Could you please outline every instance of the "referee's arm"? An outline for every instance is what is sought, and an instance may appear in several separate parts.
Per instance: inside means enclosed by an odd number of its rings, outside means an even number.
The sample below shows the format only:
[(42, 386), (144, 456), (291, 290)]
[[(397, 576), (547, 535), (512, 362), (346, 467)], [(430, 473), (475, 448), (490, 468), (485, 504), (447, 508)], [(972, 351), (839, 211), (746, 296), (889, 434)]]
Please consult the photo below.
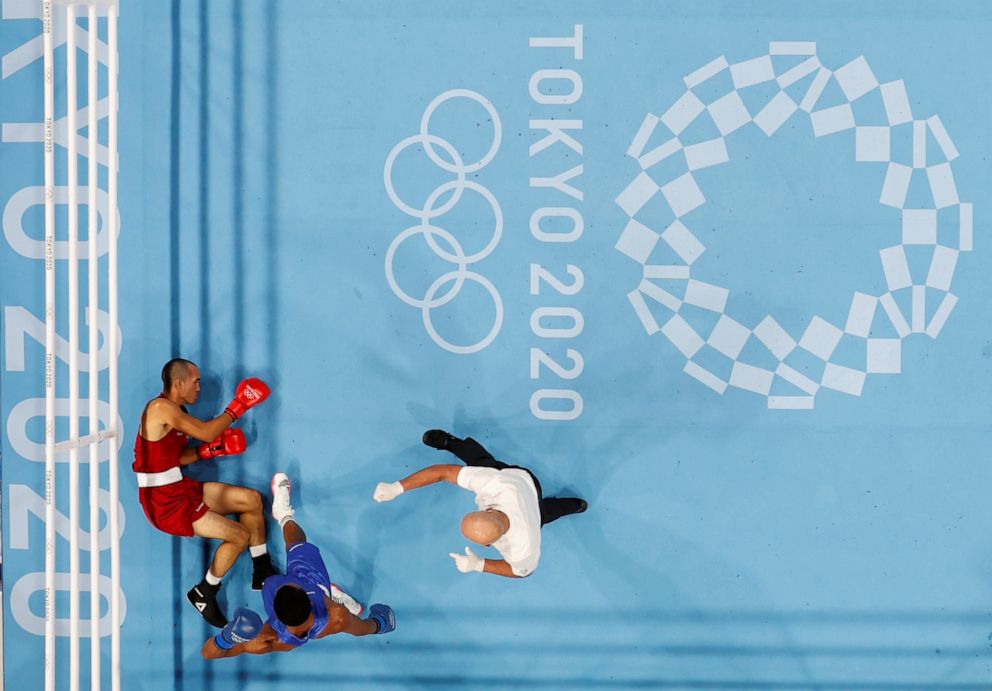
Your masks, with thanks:
[(513, 572), (509, 563), (504, 560), (497, 560), (485, 559), (484, 572), (511, 578), (521, 578), (525, 576), (519, 576)]

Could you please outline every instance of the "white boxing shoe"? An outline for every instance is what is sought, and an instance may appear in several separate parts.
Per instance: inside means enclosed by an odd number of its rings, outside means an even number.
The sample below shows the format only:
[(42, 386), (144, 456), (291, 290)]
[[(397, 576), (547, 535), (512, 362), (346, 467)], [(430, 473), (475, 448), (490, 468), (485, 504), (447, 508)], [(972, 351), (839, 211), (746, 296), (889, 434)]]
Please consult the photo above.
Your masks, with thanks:
[(362, 605), (350, 595), (341, 590), (336, 584), (330, 583), (330, 599), (337, 604), (344, 606), (352, 615), (359, 616), (363, 610)]
[(288, 477), (285, 473), (279, 472), (272, 477), (271, 484), (271, 490), (273, 498), (271, 512), (274, 519), (278, 522), (281, 528), (289, 520), (294, 518), (295, 512), (291, 504), (290, 497), (291, 483)]

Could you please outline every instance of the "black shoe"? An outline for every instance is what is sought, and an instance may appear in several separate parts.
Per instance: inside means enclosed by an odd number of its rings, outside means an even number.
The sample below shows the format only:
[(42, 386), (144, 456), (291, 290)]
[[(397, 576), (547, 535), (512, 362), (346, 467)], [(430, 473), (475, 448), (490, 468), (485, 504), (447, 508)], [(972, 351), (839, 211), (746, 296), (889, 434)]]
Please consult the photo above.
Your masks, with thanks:
[(573, 515), (582, 513), (586, 511), (588, 507), (588, 503), (584, 500), (580, 498), (569, 497), (558, 499), (558, 501), (567, 502), (570, 509), (567, 513), (563, 513), (562, 515)]
[(278, 573), (272, 564), (271, 559), (267, 553), (258, 557), (252, 558), (253, 565), (252, 582), (252, 590), (257, 591), (262, 590), (264, 581), (269, 577)]
[(423, 443), (428, 446), (440, 450), (446, 450), (450, 442), (455, 439), (452, 435), (442, 430), (437, 429), (433, 429), (425, 432), (422, 438)]
[(224, 628), (228, 622), (217, 601), (217, 594), (221, 585), (212, 586), (203, 581), (191, 589), (187, 594), (187, 598), (190, 602), (209, 624), (218, 628)]

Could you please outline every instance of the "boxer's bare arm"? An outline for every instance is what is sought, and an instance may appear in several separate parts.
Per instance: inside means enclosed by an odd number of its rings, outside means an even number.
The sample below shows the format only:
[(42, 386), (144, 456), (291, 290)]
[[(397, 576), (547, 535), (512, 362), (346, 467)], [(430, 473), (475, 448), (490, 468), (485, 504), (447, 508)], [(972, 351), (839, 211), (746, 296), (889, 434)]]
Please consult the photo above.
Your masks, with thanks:
[(234, 421), (227, 412), (209, 421), (202, 421), (186, 413), (176, 404), (166, 399), (157, 399), (148, 404), (145, 412), (143, 425), (146, 438), (154, 440), (161, 438), (158, 431), (164, 428), (173, 428), (202, 441), (209, 442), (214, 439)]
[(414, 473), (400, 481), (404, 491), (407, 491), (439, 482), (447, 482), (453, 484), (457, 484), (458, 473), (464, 466), (439, 464), (430, 466)]
[(223, 649), (218, 647), (213, 637), (209, 637), (205, 642), (201, 649), (201, 655), (204, 659), (211, 660), (229, 657), (235, 657), (246, 652), (247, 644), (237, 644), (228, 649)]
[(363, 636), (377, 633), (378, 626), (374, 620), (370, 619), (363, 620), (352, 614), (344, 607), (330, 601), (329, 598), (325, 598), (328, 614), (328, 620), (323, 630), (316, 638), (320, 638), (337, 633), (347, 633), (354, 636)]
[(204, 644), (201, 650), (201, 656), (207, 660), (234, 657), (244, 654), (262, 655), (272, 652), (288, 652), (294, 647), (280, 641), (276, 633), (269, 625), (265, 624), (257, 636), (249, 642), (235, 645), (228, 649), (219, 648), (214, 641), (214, 637), (210, 637)]
[(180, 465), (185, 466), (200, 460), (197, 454), (196, 448), (195, 446), (191, 446), (185, 449), (184, 449), (180, 457)]

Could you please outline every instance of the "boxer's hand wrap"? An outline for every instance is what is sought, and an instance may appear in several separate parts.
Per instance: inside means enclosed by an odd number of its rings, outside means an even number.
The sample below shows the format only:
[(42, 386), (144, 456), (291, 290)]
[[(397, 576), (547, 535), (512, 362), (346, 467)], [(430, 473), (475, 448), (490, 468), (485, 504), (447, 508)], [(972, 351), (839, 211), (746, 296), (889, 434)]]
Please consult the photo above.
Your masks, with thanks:
[(388, 605), (380, 604), (372, 604), (369, 610), (369, 619), (373, 620), (377, 623), (378, 627), (376, 634), (386, 634), (396, 629), (396, 621), (394, 612)]
[(379, 482), (376, 487), (372, 498), (377, 502), (382, 502), (391, 501), (404, 492), (404, 488), (400, 482), (395, 482), (389, 483)]
[(237, 644), (246, 643), (256, 637), (261, 630), (263, 625), (261, 619), (258, 614), (248, 608), (238, 608), (230, 622), (214, 638), (216, 645), (223, 650), (227, 650)]
[(270, 391), (267, 385), (258, 378), (250, 378), (242, 381), (238, 386), (236, 392), (235, 397), (227, 407), (224, 412), (230, 415), (233, 420), (237, 420), (249, 409), (265, 400), (269, 396)]
[(203, 460), (217, 457), (241, 454), (246, 450), (246, 440), (242, 430), (227, 428), (217, 438), (210, 442), (202, 444), (197, 447), (197, 455), (198, 459)]
[(460, 555), (456, 553), (449, 553), (449, 556), (453, 558), (456, 566), (458, 570), (464, 573), (475, 572), (483, 572), (485, 565), (485, 559), (475, 555), (469, 547), (465, 547), (465, 555)]

